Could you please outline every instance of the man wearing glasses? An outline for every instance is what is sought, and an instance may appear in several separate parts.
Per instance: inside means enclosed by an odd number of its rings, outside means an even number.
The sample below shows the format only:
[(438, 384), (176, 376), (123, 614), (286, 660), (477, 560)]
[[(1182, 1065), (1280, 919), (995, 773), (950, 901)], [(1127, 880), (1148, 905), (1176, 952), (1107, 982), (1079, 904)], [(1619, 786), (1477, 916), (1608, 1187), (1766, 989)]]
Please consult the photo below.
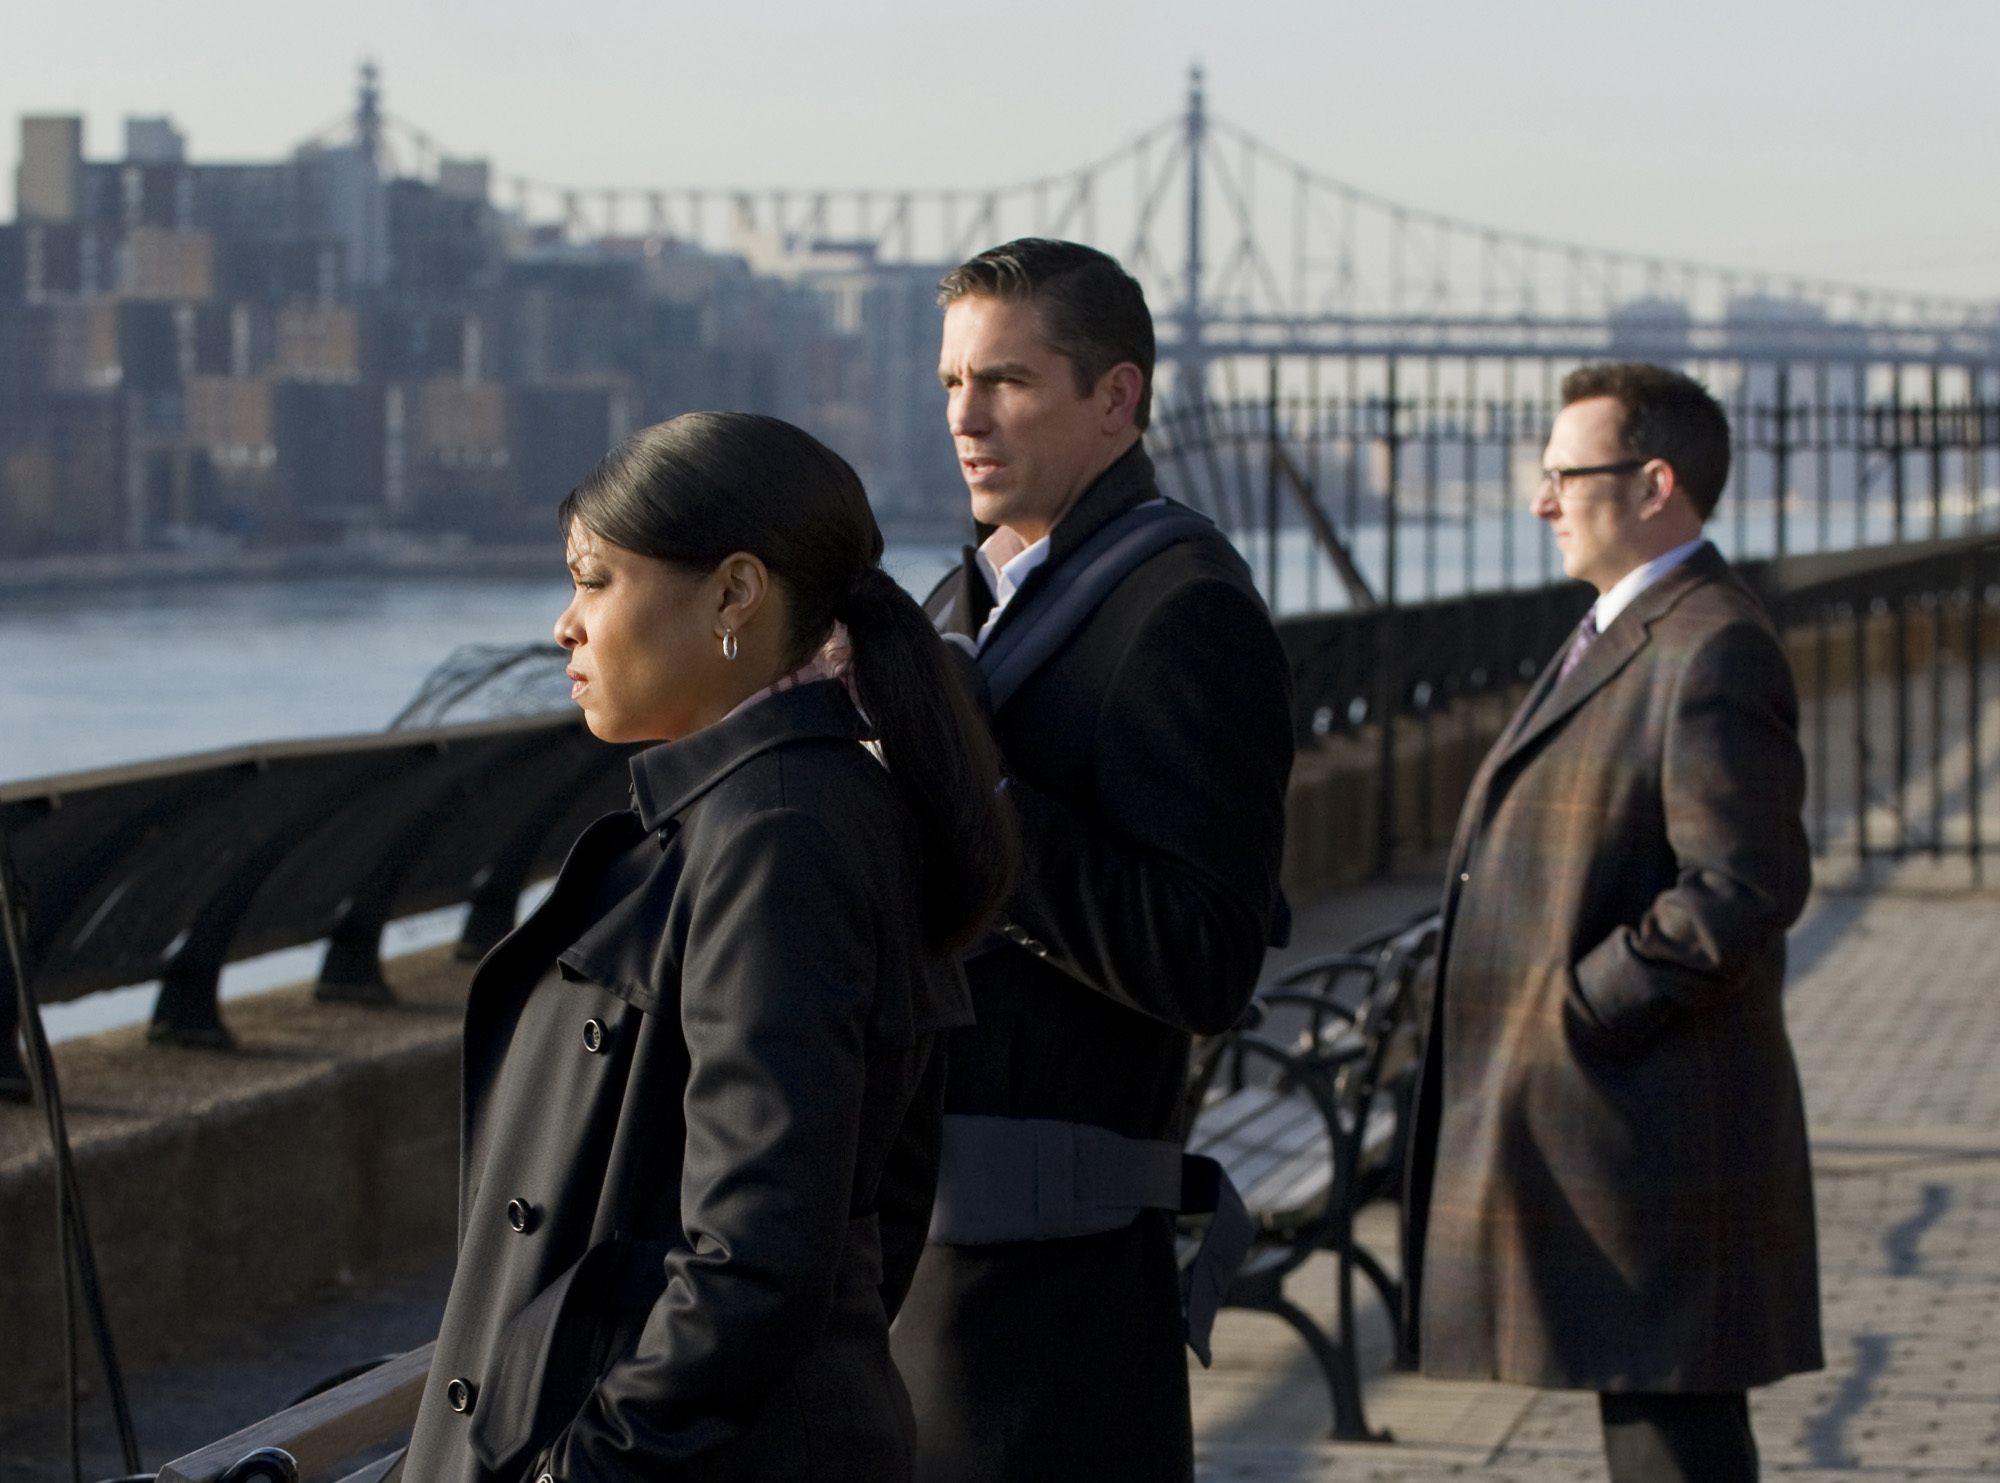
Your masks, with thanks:
[(1719, 405), (1688, 376), (1644, 364), (1583, 367), (1566, 378), (1533, 508), (1551, 527), (1567, 572), (1598, 590), (1596, 604), (1543, 673), (1474, 778), (1449, 860), (1441, 957), (1411, 1165), (1412, 1250), (1423, 1258), (1410, 1288), (1426, 1373), (1598, 1392), (1612, 1483), (1663, 1480), (1733, 1483), (1758, 1476), (1746, 1389), (1822, 1365), (1813, 1206), (1801, 1091), (1781, 1011), (1786, 929), (1801, 911), (1810, 880), (1790, 666), (1760, 603), (1701, 534), (1729, 473), (1729, 429)]

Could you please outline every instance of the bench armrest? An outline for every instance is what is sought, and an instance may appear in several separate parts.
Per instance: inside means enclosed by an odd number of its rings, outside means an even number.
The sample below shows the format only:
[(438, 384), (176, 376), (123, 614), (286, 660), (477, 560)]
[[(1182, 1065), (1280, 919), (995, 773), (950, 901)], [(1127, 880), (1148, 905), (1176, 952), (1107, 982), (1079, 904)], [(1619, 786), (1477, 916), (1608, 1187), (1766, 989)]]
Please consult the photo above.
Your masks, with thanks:
[(382, 1442), (413, 1422), (428, 1374), (434, 1345), (425, 1345), (166, 1465), (158, 1475), (158, 1483), (211, 1483), (245, 1455), (261, 1447), (280, 1447), (294, 1456), (304, 1478), (327, 1470), (366, 1447)]

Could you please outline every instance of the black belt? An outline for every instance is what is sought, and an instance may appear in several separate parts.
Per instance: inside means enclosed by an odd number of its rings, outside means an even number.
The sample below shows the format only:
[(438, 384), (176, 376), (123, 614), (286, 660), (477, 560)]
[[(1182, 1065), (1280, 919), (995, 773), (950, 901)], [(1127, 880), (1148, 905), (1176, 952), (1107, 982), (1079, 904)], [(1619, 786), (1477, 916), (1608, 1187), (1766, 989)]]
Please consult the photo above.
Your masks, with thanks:
[(1255, 1228), (1228, 1176), (1212, 1158), (1186, 1154), (1172, 1142), (1128, 1138), (1093, 1125), (1056, 1120), (949, 1115), (944, 1120), (942, 1156), (928, 1240), (944, 1245), (980, 1245), (1084, 1236), (1124, 1228), (1148, 1208), (1213, 1217), (1182, 1279), (1186, 1340), (1205, 1366), (1210, 1362), (1209, 1337), (1217, 1310), (1251, 1243)]

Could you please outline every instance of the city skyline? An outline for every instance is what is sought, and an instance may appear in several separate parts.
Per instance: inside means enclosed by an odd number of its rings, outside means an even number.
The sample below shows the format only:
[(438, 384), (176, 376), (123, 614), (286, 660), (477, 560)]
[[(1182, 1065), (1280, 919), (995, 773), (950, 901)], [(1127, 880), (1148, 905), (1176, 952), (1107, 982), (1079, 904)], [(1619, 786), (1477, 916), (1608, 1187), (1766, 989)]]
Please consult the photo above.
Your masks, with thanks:
[(125, 115), (171, 116), (197, 159), (271, 158), (323, 129), (347, 109), (355, 62), (379, 63), (392, 113), (420, 124), (453, 153), (491, 158), (497, 172), (577, 186), (991, 187), (1076, 168), (1174, 110), (1191, 59), (1206, 66), (1214, 108), (1313, 167), (1417, 206), (1596, 245), (1965, 297), (2000, 298), (1993, 260), (2000, 205), (1976, 185), (2000, 106), (1976, 80), (1977, 61), (2000, 36), (2000, 18), (1968, 5), (1932, 6), (1926, 17), (1965, 44), (1923, 53), (1864, 6), (1683, 7), (1671, 32), (1644, 16), (1546, 0), (1497, 18), (1463, 5), (1416, 6), (1392, 17), (1273, 3), (1232, 8), (1227, 18), (1190, 5), (1099, 5), (1077, 13), (1032, 0), (960, 41), (915, 5), (871, 2), (828, 15), (797, 6), (750, 5), (719, 14), (598, 0), (565, 7), (559, 28), (544, 7), (433, 4), (398, 10), (367, 0), (334, 14), (269, 15), (229, 0), (199, 0), (167, 20), (129, 5), (96, 3), (21, 18), (0, 73), (0, 109), (12, 114), (82, 112), (91, 157), (116, 156)]

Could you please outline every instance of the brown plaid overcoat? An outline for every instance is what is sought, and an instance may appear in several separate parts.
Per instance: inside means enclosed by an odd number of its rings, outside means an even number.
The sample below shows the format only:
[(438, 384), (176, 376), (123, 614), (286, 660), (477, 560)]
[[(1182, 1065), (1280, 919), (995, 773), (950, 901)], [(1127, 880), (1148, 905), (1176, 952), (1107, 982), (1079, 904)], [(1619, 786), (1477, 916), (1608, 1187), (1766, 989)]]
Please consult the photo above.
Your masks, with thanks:
[(1453, 843), (1444, 904), (1445, 931), (1411, 1166), (1412, 1252), (1421, 1269), (1410, 1287), (1426, 1373), (1602, 1391), (1737, 1391), (1822, 1365), (1814, 1221), (1802, 1096), (1782, 1013), (1786, 929), (1800, 912), (1810, 883), (1795, 691), (1787, 661), (1758, 599), (1706, 545), (1621, 612), (1565, 681), (1552, 662), (1475, 777)]

